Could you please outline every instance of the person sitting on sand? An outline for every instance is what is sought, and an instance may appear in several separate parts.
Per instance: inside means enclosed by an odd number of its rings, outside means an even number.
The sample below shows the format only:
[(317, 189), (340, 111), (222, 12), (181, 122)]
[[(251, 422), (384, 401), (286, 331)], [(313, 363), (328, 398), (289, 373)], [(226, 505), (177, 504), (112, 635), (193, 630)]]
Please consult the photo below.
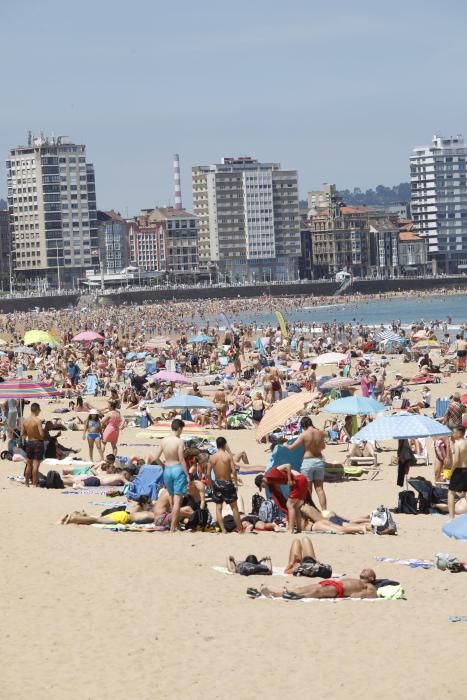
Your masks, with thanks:
[(316, 584), (311, 584), (300, 587), (294, 591), (289, 591), (286, 587), (281, 591), (273, 591), (265, 586), (261, 586), (260, 595), (270, 598), (282, 597), (289, 600), (297, 600), (309, 598), (319, 599), (328, 598), (351, 598), (356, 599), (377, 598), (377, 589), (374, 583), (376, 579), (376, 573), (371, 569), (364, 569), (361, 573), (358, 579), (344, 578), (341, 580), (327, 579), (323, 580)]

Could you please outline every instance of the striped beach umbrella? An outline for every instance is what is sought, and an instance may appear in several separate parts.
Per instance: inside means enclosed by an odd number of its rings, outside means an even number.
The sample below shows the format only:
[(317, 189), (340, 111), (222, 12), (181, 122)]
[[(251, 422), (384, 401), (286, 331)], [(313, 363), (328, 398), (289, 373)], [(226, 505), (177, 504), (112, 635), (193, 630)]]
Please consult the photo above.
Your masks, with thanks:
[(144, 347), (149, 350), (161, 349), (166, 347), (168, 341), (167, 338), (161, 336), (159, 337), (154, 337), (144, 342)]
[(363, 428), (351, 438), (351, 442), (399, 439), (420, 438), (440, 436), (446, 436), (451, 434), (451, 430), (437, 421), (424, 415), (412, 414), (404, 411), (394, 415), (378, 417)]
[(17, 378), (18, 379), (6, 380), (0, 383), (0, 401), (10, 399), (35, 399), (37, 400), (58, 397), (63, 395), (63, 390), (59, 390), (49, 384), (42, 382), (36, 382), (25, 379)]
[(403, 337), (397, 334), (391, 330), (383, 330), (385, 331), (380, 331), (376, 334), (377, 336), (380, 340), (391, 341), (397, 343), (398, 343), (404, 340)]

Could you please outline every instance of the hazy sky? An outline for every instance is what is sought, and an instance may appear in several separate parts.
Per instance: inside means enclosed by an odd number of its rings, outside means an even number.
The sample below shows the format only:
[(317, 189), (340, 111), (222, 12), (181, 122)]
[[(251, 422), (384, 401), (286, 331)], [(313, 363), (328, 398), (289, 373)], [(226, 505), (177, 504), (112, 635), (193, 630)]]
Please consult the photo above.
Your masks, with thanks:
[[(172, 153), (181, 153), (184, 204), (191, 205), (191, 165), (218, 162), (222, 156), (246, 154), (299, 170), (301, 195), (325, 182), (335, 182), (340, 189), (394, 184), (408, 179), (408, 157), (412, 147), (428, 143), (435, 132), (447, 134), (466, 131), (467, 93), (467, 3), (463, 0), (393, 0), (389, 3), (361, 0), (334, 0), (330, 3), (312, 0), (176, 0), (79, 0), (0, 0), (0, 153), (7, 157), (9, 147), (25, 143), (28, 130), (65, 135), (87, 145), (88, 159), (95, 163), (98, 206), (135, 214), (140, 208), (173, 203)], [(1, 169), (0, 196), (6, 194), (5, 169)]]

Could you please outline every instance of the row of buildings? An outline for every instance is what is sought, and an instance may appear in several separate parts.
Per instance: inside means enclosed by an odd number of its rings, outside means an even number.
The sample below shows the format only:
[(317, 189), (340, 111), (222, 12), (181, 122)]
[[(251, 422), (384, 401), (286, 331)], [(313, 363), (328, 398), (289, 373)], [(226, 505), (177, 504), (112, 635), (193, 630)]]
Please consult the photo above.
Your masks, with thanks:
[(326, 185), (318, 192), (309, 192), (306, 206), (300, 206), (297, 171), (283, 169), (277, 162), (264, 163), (247, 156), (223, 159), (219, 164), (192, 167), (193, 214), (182, 207), (178, 156), (175, 160), (175, 206), (144, 209), (132, 219), (122, 217), (117, 211), (101, 212), (97, 208), (94, 166), (87, 161), (85, 146), (66, 142), (63, 138), (32, 137), (30, 133), (27, 145), (11, 149), (7, 164), (8, 210), (0, 213), (0, 278), (3, 286), (40, 283), (71, 287), (96, 275), (103, 281), (129, 269), (146, 279), (169, 274), (180, 281), (213, 280), (234, 283), (326, 278), (344, 270), (357, 277), (384, 277), (425, 273), (460, 273), (467, 268), (467, 221), (466, 148), (461, 136), (447, 138), (436, 136), (430, 146), (415, 149), (410, 161), (412, 202), (387, 208), (345, 206), (333, 185)]

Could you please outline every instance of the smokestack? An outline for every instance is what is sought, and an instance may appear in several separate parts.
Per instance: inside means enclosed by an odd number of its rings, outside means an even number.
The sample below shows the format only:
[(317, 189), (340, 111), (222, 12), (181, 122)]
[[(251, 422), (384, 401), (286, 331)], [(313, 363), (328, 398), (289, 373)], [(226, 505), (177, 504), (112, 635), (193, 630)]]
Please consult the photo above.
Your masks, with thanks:
[(173, 158), (174, 181), (175, 195), (175, 209), (179, 210), (183, 209), (182, 202), (181, 187), (180, 168), (179, 155), (175, 154)]

